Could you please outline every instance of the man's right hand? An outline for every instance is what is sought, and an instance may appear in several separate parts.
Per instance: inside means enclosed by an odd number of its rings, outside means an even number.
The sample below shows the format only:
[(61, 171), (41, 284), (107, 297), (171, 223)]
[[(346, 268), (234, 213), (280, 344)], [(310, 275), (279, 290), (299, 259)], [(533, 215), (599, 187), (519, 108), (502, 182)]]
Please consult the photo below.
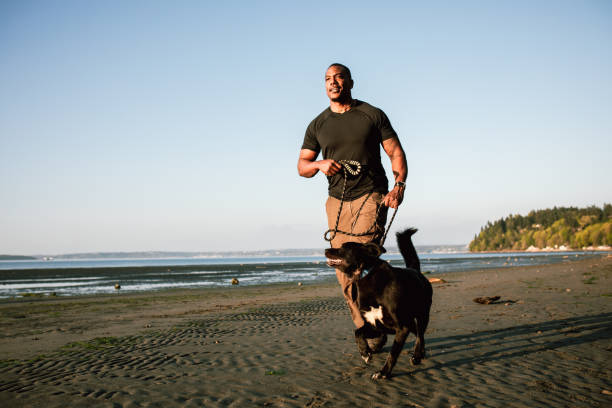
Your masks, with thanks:
[(317, 162), (319, 170), (322, 172), (327, 176), (332, 176), (338, 173), (341, 169), (342, 168), (340, 164), (334, 160), (330, 159), (324, 159), (326, 160), (321, 160)]
[(316, 161), (317, 152), (307, 149), (301, 149), (298, 161), (298, 172), (300, 176), (309, 178), (314, 176), (319, 170), (327, 176), (332, 176), (338, 173), (342, 167), (337, 161), (331, 159), (327, 159)]

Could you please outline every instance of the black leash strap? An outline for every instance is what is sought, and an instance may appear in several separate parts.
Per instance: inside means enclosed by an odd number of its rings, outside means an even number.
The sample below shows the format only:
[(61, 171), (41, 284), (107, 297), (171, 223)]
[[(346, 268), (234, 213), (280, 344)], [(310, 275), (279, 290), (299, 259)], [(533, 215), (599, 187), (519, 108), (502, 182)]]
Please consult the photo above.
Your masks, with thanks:
[[(331, 243), (337, 233), (356, 237), (377, 234), (375, 233), (381, 230), (377, 223), (380, 210), (384, 204), (381, 203), (377, 205), (376, 215), (372, 224), (365, 233), (357, 233), (342, 231), (338, 229), (339, 221), (343, 205), (348, 175), (349, 174), (356, 176), (360, 174), (362, 167), (359, 162), (352, 160), (339, 160), (340, 165), (342, 166), (344, 178), (343, 184), (343, 188), (335, 226), (333, 229), (328, 229), (324, 234), (323, 239)], [(384, 230), (384, 234), (380, 243), (381, 247), (384, 243), (392, 223), (396, 215), (398, 208), (395, 208), (394, 212), (388, 226)], [(357, 213), (356, 218), (358, 218), (365, 203), (368, 200), (372, 193), (371, 191), (361, 205)]]

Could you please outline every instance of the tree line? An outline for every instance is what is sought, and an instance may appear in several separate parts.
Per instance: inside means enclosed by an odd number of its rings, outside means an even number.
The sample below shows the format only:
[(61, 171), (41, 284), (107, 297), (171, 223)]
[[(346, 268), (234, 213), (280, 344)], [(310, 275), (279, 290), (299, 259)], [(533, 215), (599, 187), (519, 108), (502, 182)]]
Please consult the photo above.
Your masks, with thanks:
[(574, 249), (581, 249), (592, 246), (612, 245), (612, 204), (604, 204), (602, 208), (592, 206), (584, 208), (570, 207), (555, 207), (551, 209), (533, 210), (526, 216), (518, 215), (510, 215), (492, 223), (488, 222), (473, 239), (469, 245), (471, 251), (525, 250), (530, 247), (543, 248), (549, 247), (556, 248), (563, 246)]

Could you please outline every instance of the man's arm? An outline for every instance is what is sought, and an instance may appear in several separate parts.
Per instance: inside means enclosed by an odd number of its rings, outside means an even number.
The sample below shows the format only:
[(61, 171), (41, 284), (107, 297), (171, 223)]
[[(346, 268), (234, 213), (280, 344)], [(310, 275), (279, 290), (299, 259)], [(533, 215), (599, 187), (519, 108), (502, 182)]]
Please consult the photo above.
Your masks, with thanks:
[[(385, 140), (382, 143), (383, 148), (389, 157), (394, 177), (394, 184), (397, 182), (405, 182), (407, 175), (407, 163), (403, 149), (398, 138), (393, 137)], [(383, 200), (383, 203), (387, 206), (393, 208), (397, 208), (403, 200), (405, 187), (402, 187), (395, 185), (393, 189), (387, 194)]]
[(341, 168), (340, 163), (330, 159), (315, 161), (318, 153), (312, 150), (306, 149), (301, 149), (300, 152), (298, 162), (298, 172), (301, 177), (312, 178), (318, 171), (322, 171), (326, 176), (331, 176), (339, 172)]

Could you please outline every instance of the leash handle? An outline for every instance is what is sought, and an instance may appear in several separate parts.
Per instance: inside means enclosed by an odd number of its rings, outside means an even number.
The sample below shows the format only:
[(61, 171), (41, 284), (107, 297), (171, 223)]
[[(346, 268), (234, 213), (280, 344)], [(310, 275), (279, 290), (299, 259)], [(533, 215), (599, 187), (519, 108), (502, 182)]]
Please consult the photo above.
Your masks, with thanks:
[(358, 161), (352, 160), (339, 160), (338, 162), (342, 165), (345, 172), (345, 178), (346, 176), (346, 172), (350, 173), (351, 175), (356, 176), (360, 174), (362, 169), (362, 165)]

